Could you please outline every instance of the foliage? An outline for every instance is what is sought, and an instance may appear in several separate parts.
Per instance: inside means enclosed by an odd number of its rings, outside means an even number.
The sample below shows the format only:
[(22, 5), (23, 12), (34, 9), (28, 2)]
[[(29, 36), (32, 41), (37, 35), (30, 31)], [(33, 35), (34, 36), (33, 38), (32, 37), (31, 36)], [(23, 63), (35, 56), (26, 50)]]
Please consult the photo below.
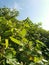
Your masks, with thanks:
[(18, 15), (18, 11), (14, 10), (11, 11), (9, 8), (0, 8), (0, 65), (49, 65), (49, 43), (48, 45), (49, 41), (49, 31), (47, 31), (41, 28), (41, 26), (38, 22), (38, 24), (31, 23), (33, 22), (27, 17), (27, 19), (21, 21), (17, 20), (16, 16)]

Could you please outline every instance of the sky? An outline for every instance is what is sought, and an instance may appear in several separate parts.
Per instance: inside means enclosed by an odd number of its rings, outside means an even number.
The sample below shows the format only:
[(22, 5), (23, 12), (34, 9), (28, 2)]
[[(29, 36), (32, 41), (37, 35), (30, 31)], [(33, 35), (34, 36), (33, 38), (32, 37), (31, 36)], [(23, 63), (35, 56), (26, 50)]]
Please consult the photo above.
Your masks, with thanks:
[(0, 7), (4, 7), (4, 6), (8, 7), (12, 9), (12, 8), (16, 8), (19, 12), (20, 13), (18, 17), (19, 20), (23, 20), (27, 18), (28, 16), (32, 21), (33, 22), (35, 23), (42, 22), (42, 27), (47, 30), (49, 30), (49, 0), (0, 0)]

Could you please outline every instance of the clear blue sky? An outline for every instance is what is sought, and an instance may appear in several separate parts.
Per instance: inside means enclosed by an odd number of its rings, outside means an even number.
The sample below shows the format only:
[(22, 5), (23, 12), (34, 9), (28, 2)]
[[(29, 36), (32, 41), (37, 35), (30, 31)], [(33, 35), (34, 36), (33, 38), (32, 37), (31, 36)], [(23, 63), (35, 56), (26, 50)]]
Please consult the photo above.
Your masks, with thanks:
[(43, 28), (49, 30), (49, 0), (0, 0), (0, 7), (7, 6), (5, 7), (16, 8), (18, 11), (19, 9), (20, 14), (18, 18), (21, 20), (25, 19), (25, 18), (29, 17), (32, 21), (37, 23), (38, 22), (42, 22), (43, 24)]

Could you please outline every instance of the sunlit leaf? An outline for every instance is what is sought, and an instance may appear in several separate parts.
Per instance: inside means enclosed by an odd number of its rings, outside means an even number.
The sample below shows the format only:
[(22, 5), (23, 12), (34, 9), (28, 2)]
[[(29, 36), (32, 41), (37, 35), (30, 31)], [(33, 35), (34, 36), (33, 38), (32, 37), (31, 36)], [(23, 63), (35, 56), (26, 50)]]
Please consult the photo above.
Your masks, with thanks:
[(1, 41), (1, 35), (0, 37), (0, 43)]
[(22, 31), (20, 31), (20, 35), (23, 37), (25, 37), (26, 33), (27, 33), (25, 29), (22, 29)]
[(12, 37), (10, 37), (11, 41), (12, 41), (17, 44), (21, 46), (24, 45), (19, 41), (21, 40), (18, 40)]
[(5, 39), (5, 44), (7, 49), (9, 44), (8, 42), (8, 39)]

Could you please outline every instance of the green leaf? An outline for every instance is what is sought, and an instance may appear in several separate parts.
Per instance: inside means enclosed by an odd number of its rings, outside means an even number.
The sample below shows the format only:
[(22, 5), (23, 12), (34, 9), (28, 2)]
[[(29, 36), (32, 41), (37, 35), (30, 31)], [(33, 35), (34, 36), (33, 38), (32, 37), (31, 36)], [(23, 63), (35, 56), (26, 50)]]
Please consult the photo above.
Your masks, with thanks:
[(25, 37), (26, 33), (27, 33), (26, 30), (27, 29), (22, 29), (22, 32), (21, 30), (19, 34), (23, 37)]
[(36, 44), (37, 43), (41, 45), (46, 47), (46, 45), (42, 42), (38, 40), (36, 40)]
[(21, 40), (18, 40), (12, 37), (10, 37), (11, 41), (12, 41), (17, 44), (21, 46), (23, 46), (23, 44), (19, 41)]
[(5, 44), (7, 49), (9, 44), (8, 42), (8, 39), (5, 39)]
[(8, 35), (8, 37), (12, 35), (12, 34), (11, 30), (7, 30), (9, 31), (5, 31), (4, 36), (7, 37)]

